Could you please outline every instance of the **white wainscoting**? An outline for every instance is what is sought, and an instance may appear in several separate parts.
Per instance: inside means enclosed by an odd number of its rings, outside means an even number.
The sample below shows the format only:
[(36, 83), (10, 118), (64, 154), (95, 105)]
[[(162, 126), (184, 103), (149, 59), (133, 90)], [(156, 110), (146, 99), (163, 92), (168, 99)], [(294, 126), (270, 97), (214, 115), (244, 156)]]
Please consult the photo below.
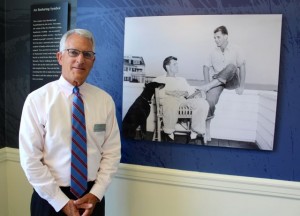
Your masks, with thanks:
[(234, 90), (224, 90), (216, 107), (215, 117), (211, 122), (211, 134), (212, 138), (256, 142), (262, 150), (272, 150), (273, 146), (275, 125), (277, 98), (277, 92), (271, 91), (245, 90), (243, 94), (241, 95), (236, 94)]
[(6, 150), (3, 148), (1, 149), (0, 150), (0, 174), (1, 172), (0, 179), (0, 216), (4, 216), (8, 215), (8, 211), (7, 204), (8, 206), (7, 193), (7, 189), (6, 184), (7, 186), (6, 166), (6, 155), (4, 150)]
[[(218, 216), (300, 216), (300, 182), (294, 182), (244, 177), (195, 172), (143, 166), (124, 164), (120, 164), (120, 168), (106, 194), (106, 216)], [(25, 177), (19, 163), (19, 158), (18, 149), (4, 148), (0, 150), (0, 170), (5, 174), (0, 176), (0, 216), (30, 216), (29, 207), (32, 190)]]
[(253, 90), (245, 90), (242, 95), (235, 94), (235, 90), (228, 90), (224, 89), (216, 106), (215, 116), (211, 122), (211, 134), (212, 138), (221, 139), (243, 141), (255, 142), (256, 137), (257, 125), (258, 101), (259, 99), (257, 91)]
[(32, 191), (32, 187), (31, 187), (26, 178), (20, 165), (19, 157), (19, 153), (18, 149), (10, 148), (2, 148), (0, 151), (0, 163), (0, 167), (4, 167), (3, 177), (5, 177), (3, 185), (2, 182), (2, 177), (0, 177), (1, 181), (0, 186), (0, 191), (4, 192), (0, 197), (0, 216), (30, 216), (30, 203)]
[(276, 108), (277, 108), (277, 94), (276, 92), (268, 91), (270, 92), (265, 91), (261, 91), (260, 93), (259, 91), (259, 106), (258, 115), (257, 130), (256, 139), (257, 143), (260, 147), (260, 149), (268, 150), (273, 149), (273, 145), (275, 132)]
[(198, 216), (200, 215), (207, 216), (300, 216), (300, 183), (266, 179), (203, 173), (133, 165), (121, 164), (120, 169), (106, 195), (106, 207), (108, 216)]

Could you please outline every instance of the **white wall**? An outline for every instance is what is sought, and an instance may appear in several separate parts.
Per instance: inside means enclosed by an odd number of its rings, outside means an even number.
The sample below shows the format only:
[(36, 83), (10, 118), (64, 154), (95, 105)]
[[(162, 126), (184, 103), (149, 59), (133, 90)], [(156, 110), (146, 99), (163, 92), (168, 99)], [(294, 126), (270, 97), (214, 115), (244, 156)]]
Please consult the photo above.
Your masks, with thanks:
[[(0, 151), (0, 158), (3, 158), (3, 160), (0, 160), (0, 169), (3, 168), (2, 170), (4, 174), (0, 176), (0, 183), (1, 181), (0, 188), (1, 193), (0, 200), (0, 216), (25, 216), (30, 215), (30, 203), (32, 191), (32, 187), (29, 184), (21, 168), (19, 161), (19, 156), (18, 149), (6, 148), (2, 148)], [(1, 194), (5, 194), (4, 196)]]
[(0, 149), (0, 171), (1, 175), (0, 176), (0, 207), (1, 211), (0, 212), (0, 216), (4, 215), (2, 216), (8, 215), (7, 210), (8, 210), (7, 205), (7, 190), (6, 186), (7, 184), (6, 167), (6, 158), (4, 154), (2, 149)]
[[(276, 180), (253, 178), (194, 172), (133, 165), (121, 164), (118, 172), (106, 195), (106, 216), (197, 216), (201, 215), (208, 216), (279, 216), (285, 215), (292, 216), (300, 216), (300, 184), (296, 182), (280, 181)], [(26, 179), (20, 167), (19, 162), (18, 149), (5, 148), (0, 150), (0, 171), (6, 171), (0, 178), (0, 190), (1, 194), (0, 199), (0, 216), (30, 216), (29, 207), (32, 190)]]

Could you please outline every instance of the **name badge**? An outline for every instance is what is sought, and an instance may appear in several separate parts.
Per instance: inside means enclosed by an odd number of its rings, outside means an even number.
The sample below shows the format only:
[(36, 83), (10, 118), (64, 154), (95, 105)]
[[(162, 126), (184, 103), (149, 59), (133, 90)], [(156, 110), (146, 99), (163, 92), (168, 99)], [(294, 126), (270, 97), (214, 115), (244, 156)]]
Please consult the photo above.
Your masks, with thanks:
[(106, 127), (106, 124), (95, 124), (94, 127), (94, 132), (98, 132), (105, 131)]

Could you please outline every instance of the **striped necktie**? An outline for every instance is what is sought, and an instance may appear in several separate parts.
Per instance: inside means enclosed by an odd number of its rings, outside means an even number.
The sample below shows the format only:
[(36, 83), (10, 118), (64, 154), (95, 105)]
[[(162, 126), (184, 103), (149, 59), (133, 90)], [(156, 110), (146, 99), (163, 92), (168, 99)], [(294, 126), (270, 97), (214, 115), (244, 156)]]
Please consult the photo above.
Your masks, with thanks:
[(73, 97), (72, 116), (72, 139), (71, 174), (71, 192), (78, 198), (86, 191), (87, 187), (87, 152), (86, 135), (86, 131), (84, 111), (84, 104), (79, 92), (79, 88), (77, 86), (73, 88), (74, 99)]

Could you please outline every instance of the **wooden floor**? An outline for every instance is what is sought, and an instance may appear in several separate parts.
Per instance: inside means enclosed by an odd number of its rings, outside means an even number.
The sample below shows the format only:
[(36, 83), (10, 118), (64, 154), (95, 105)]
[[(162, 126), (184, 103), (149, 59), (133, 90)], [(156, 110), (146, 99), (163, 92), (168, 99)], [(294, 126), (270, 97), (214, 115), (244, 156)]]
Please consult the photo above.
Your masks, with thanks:
[(214, 139), (213, 139), (209, 142), (207, 142), (207, 146), (227, 147), (231, 148), (235, 148), (252, 149), (259, 149), (259, 148), (256, 143), (250, 142), (246, 142), (230, 140)]
[[(258, 150), (259, 148), (257, 144), (252, 142), (247, 142), (230, 140), (218, 139), (211, 139), (213, 140), (209, 141), (205, 144), (206, 146), (223, 147), (233, 148), (252, 149), (256, 149)], [(189, 140), (187, 135), (175, 135), (175, 137), (174, 141), (168, 139), (162, 135), (162, 141), (167, 142), (179, 143), (195, 145), (204, 145), (203, 138), (199, 137), (195, 140)], [(144, 140), (152, 140), (153, 136), (153, 133), (149, 132), (148, 131), (144, 138)], [(141, 137), (137, 134), (136, 140), (141, 140)]]

